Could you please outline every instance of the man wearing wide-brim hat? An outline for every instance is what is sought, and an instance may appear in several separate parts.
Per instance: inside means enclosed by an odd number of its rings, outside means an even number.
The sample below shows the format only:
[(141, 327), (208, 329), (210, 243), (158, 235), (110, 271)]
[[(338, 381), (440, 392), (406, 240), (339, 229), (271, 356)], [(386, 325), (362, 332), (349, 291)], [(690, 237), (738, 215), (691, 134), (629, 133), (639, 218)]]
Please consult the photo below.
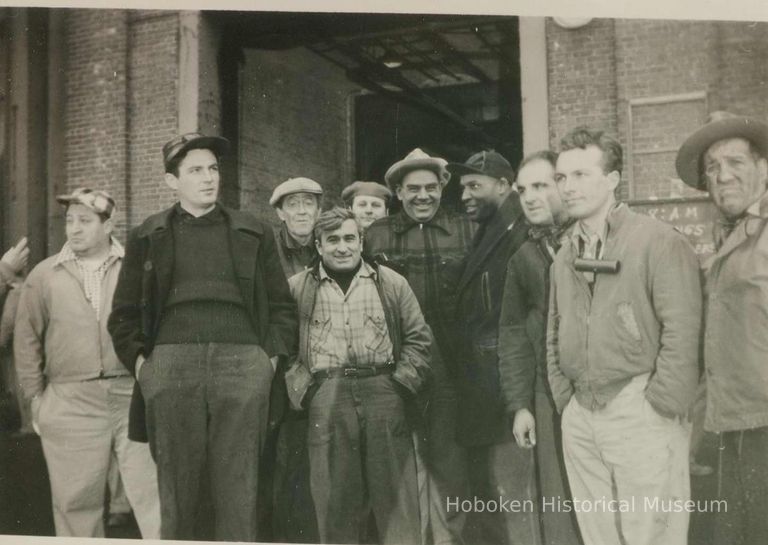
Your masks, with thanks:
[(394, 269), (404, 276), (412, 287), (435, 338), (432, 348), (432, 384), (428, 392), (421, 394), (428, 403), (427, 410), (417, 432), (419, 436), (419, 463), (424, 463), (429, 477), (427, 504), (422, 504), (423, 517), (428, 519), (434, 543), (461, 543), (466, 515), (459, 510), (447, 510), (446, 498), (467, 497), (467, 470), (465, 452), (456, 439), (458, 400), (455, 375), (449, 371), (457, 366), (452, 356), (456, 352), (451, 344), (456, 326), (453, 310), (457, 273), (464, 257), (470, 248), (474, 227), (466, 216), (456, 214), (441, 206), (442, 191), (448, 181), (445, 159), (432, 156), (417, 148), (391, 166), (386, 173), (385, 180), (402, 204), (402, 211), (372, 223), (365, 234), (365, 251), (380, 263)]
[(708, 191), (721, 216), (715, 227), (716, 254), (705, 264), (707, 308), (704, 347), (707, 395), (705, 429), (719, 434), (718, 498), (728, 501), (728, 510), (715, 514), (715, 543), (759, 543), (768, 535), (768, 373), (768, 313), (768, 192), (768, 125), (758, 119), (714, 111), (706, 124), (690, 136), (679, 149), (676, 162), (677, 172), (683, 181), (694, 188)]

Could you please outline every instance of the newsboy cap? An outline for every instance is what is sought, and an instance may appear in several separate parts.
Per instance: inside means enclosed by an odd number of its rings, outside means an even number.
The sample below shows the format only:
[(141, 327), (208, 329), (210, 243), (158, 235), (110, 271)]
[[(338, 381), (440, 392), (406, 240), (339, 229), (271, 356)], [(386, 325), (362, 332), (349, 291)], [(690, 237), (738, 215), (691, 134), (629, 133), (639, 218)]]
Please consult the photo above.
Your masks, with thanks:
[(449, 177), (445, 169), (447, 162), (446, 160), (438, 157), (431, 157), (419, 148), (415, 148), (403, 159), (395, 163), (389, 168), (385, 174), (385, 181), (391, 190), (399, 186), (403, 178), (406, 174), (415, 170), (428, 170), (434, 172), (437, 176), (441, 185), (444, 186), (448, 181)]
[(165, 169), (168, 171), (170, 163), (183, 152), (193, 149), (209, 149), (218, 157), (226, 154), (229, 150), (230, 144), (228, 140), (222, 137), (214, 136), (205, 136), (196, 132), (192, 132), (176, 136), (165, 144), (162, 149)]
[(283, 182), (275, 188), (269, 201), (269, 204), (274, 207), (279, 206), (282, 198), (288, 195), (296, 193), (308, 193), (318, 195), (323, 195), (323, 188), (315, 181), (309, 178), (303, 177), (296, 178), (291, 178)]
[(768, 125), (754, 118), (739, 116), (723, 111), (715, 111), (710, 114), (706, 123), (686, 139), (678, 151), (675, 164), (678, 175), (688, 185), (700, 190), (706, 190), (706, 185), (701, 175), (701, 159), (710, 146), (718, 141), (731, 138), (744, 138), (753, 144), (760, 152), (763, 157), (768, 157)]
[(88, 188), (77, 188), (71, 194), (60, 195), (56, 197), (56, 201), (65, 205), (80, 204), (85, 206), (93, 211), (97, 214), (110, 218), (116, 206), (115, 201), (108, 192), (101, 190), (95, 190)]
[(364, 181), (355, 181), (355, 182), (346, 187), (342, 190), (341, 197), (343, 201), (351, 201), (358, 196), (370, 196), (377, 197), (388, 203), (393, 195), (392, 191), (385, 186), (376, 182)]
[(476, 153), (469, 157), (465, 163), (449, 163), (446, 168), (451, 175), (459, 177), (471, 174), (479, 174), (493, 177), (499, 179), (504, 178), (511, 184), (515, 178), (515, 172), (512, 166), (502, 155), (495, 151), (491, 150)]

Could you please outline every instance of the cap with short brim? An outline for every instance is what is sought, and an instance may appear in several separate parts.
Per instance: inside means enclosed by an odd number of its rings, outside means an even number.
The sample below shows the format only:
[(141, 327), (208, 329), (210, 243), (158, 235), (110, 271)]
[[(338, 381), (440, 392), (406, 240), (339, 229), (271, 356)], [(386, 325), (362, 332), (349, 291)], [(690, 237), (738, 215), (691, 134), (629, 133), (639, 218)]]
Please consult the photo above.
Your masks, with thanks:
[(366, 181), (355, 181), (355, 182), (346, 187), (342, 190), (341, 197), (343, 201), (350, 201), (359, 196), (370, 196), (379, 198), (387, 202), (392, 198), (393, 194), (391, 190), (385, 186), (376, 182)]
[(477, 174), (489, 176), (499, 179), (505, 178), (510, 183), (514, 181), (514, 170), (510, 163), (499, 153), (492, 150), (490, 151), (482, 151), (474, 154), (464, 163), (449, 163), (446, 167), (451, 176), (459, 177), (471, 174)]
[(678, 175), (686, 184), (696, 189), (707, 191), (706, 182), (701, 175), (701, 159), (704, 153), (715, 143), (721, 140), (732, 138), (743, 138), (749, 141), (760, 150), (763, 157), (768, 157), (768, 125), (756, 119), (743, 116), (737, 116), (728, 112), (717, 111), (710, 114), (708, 122), (687, 138), (680, 148), (678, 152), (675, 164)]
[(65, 205), (80, 204), (92, 210), (97, 214), (110, 218), (116, 206), (115, 201), (108, 192), (101, 190), (95, 190), (88, 188), (78, 188), (71, 193), (57, 196), (56, 201)]
[(275, 188), (269, 201), (269, 204), (274, 207), (279, 205), (281, 201), (285, 196), (296, 193), (306, 193), (318, 195), (323, 195), (323, 188), (315, 181), (309, 178), (303, 177), (296, 178), (291, 178), (283, 182)]
[(162, 151), (163, 153), (164, 166), (167, 172), (169, 167), (174, 159), (184, 152), (193, 149), (209, 149), (218, 157), (224, 155), (229, 151), (230, 145), (229, 141), (223, 137), (213, 136), (207, 136), (194, 132), (177, 136), (165, 144)]

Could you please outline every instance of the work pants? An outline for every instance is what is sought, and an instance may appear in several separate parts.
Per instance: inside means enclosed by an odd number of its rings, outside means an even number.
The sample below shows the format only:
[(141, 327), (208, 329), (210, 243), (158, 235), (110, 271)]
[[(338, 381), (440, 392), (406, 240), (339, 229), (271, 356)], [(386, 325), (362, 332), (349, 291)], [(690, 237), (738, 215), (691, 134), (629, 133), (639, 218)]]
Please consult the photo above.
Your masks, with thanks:
[(725, 545), (748, 545), (765, 542), (768, 537), (768, 426), (746, 430), (719, 433), (718, 488), (717, 500), (724, 500), (725, 504), (706, 516), (712, 516), (714, 521), (714, 543)]
[(583, 502), (576, 513), (582, 536), (586, 544), (613, 545), (684, 545), (687, 541), (689, 512), (669, 512), (670, 501), (684, 502), (690, 499), (689, 461), (690, 424), (679, 418), (668, 418), (658, 414), (645, 397), (648, 374), (636, 377), (601, 409), (591, 411), (582, 407), (573, 396), (565, 409), (562, 418), (563, 448), (568, 477), (574, 500)]
[(160, 512), (156, 469), (146, 444), (129, 441), (127, 434), (130, 402), (134, 379), (127, 377), (49, 384), (42, 395), (37, 418), (51, 486), (54, 519), (57, 536), (104, 537), (103, 521), (105, 492), (111, 452), (115, 454), (127, 496), (143, 537), (157, 539), (160, 534)]
[(403, 400), (390, 374), (362, 378), (329, 378), (323, 380), (310, 402), (308, 438), (312, 495), (314, 500), (320, 538), (322, 543), (359, 543), (366, 532), (369, 509), (373, 512), (380, 542), (387, 544), (420, 544), (420, 531), (414, 450), (410, 428), (407, 422)]
[(255, 541), (257, 536), (257, 498), (259, 458), (267, 430), (270, 387), (274, 372), (267, 354), (259, 345), (207, 343), (205, 344), (157, 345), (140, 370), (139, 381), (145, 399), (148, 435), (153, 455), (157, 464), (162, 518), (162, 539), (193, 539), (200, 498), (200, 481), (204, 473), (209, 477), (215, 523), (215, 539), (225, 541)]

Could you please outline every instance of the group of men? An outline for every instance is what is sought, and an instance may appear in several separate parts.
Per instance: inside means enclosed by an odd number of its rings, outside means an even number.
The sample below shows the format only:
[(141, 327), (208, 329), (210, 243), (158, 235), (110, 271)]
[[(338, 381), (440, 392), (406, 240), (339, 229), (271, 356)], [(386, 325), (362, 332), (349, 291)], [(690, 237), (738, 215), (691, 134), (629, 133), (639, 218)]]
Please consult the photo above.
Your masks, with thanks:
[[(531, 154), (515, 169), (496, 151), (480, 151), (463, 163), (450, 163), (416, 149), (386, 171), (385, 184), (357, 181), (341, 193), (347, 206), (322, 211), (323, 186), (308, 178), (291, 178), (276, 187), (270, 200), (280, 221), (278, 228), (219, 203), (219, 158), (229, 150), (226, 139), (191, 132), (164, 145), (165, 182), (175, 191), (177, 202), (131, 231), (125, 249), (111, 236), (115, 201), (102, 190), (79, 189), (58, 199), (66, 208), (67, 242), (60, 253), (35, 266), (22, 287), (14, 341), (19, 379), (42, 441), (51, 481), (56, 530), (59, 535), (103, 536), (103, 499), (110, 454), (115, 453), (127, 495), (144, 537), (193, 539), (202, 510), (212, 510), (216, 540), (343, 543), (686, 544), (689, 518), (689, 410), (699, 383), (700, 347), (703, 342), (707, 396), (706, 429), (720, 434), (718, 495), (728, 503), (727, 512), (715, 514), (716, 543), (755, 543), (768, 534), (768, 367), (768, 284), (768, 126), (754, 119), (718, 113), (682, 145), (675, 165), (683, 182), (709, 192), (723, 219), (715, 226), (718, 251), (704, 266), (705, 306), (698, 262), (688, 241), (672, 227), (634, 212), (615, 198), (622, 171), (622, 146), (607, 134), (582, 127), (568, 132), (557, 150)], [(451, 211), (441, 200), (446, 183), (460, 184), (464, 214)], [(401, 210), (387, 215), (396, 197)]]

